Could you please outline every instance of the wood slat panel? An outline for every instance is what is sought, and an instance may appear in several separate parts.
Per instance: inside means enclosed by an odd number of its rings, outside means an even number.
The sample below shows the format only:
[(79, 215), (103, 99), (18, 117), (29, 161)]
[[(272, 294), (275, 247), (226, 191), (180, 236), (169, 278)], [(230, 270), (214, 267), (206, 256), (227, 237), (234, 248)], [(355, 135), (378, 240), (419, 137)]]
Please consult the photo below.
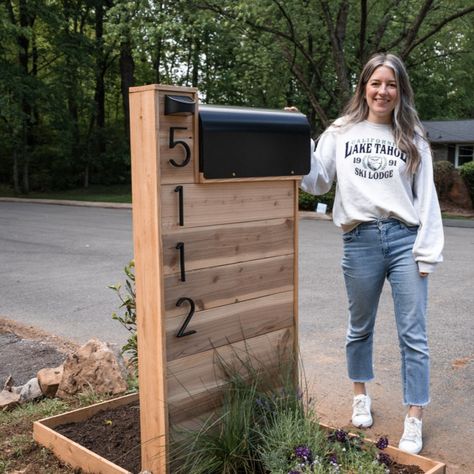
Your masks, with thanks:
[(288, 255), (253, 261), (198, 270), (187, 272), (185, 282), (180, 281), (179, 275), (169, 275), (164, 278), (165, 294), (165, 308), (167, 316), (175, 316), (182, 314), (187, 305), (176, 307), (176, 303), (180, 298), (185, 297), (193, 299), (197, 310), (203, 310), (269, 295), (293, 290), (293, 255)]
[(180, 269), (179, 251), (175, 248), (178, 242), (184, 242), (185, 262), (185, 267), (187, 271), (203, 268), (289, 254), (294, 250), (293, 240), (294, 236), (293, 228), (295, 219), (277, 219), (199, 228), (187, 228), (163, 235), (163, 269), (165, 274), (179, 273)]
[(203, 414), (209, 410), (209, 406), (218, 401), (219, 397), (217, 388), (222, 387), (226, 384), (227, 380), (218, 362), (219, 358), (226, 361), (226, 364), (235, 366), (236, 370), (246, 373), (241, 361), (246, 361), (250, 358), (255, 369), (262, 368), (267, 375), (279, 370), (287, 357), (292, 357), (293, 351), (293, 328), (287, 328), (243, 341), (172, 361), (168, 363), (168, 403), (170, 414), (181, 421), (198, 416), (201, 409)]
[(192, 319), (187, 329), (196, 331), (197, 333), (177, 339), (176, 334), (186, 318), (188, 306), (181, 307), (182, 314), (176, 317), (168, 318), (166, 322), (167, 332), (167, 356), (169, 361), (240, 341), (288, 327), (293, 327), (293, 292), (286, 292), (219, 307), (213, 309), (197, 312)]
[[(290, 218), (294, 216), (293, 202), (294, 192), (294, 181), (285, 181), (281, 182), (258, 182), (206, 184), (183, 184), (184, 206), (184, 227), (194, 227), (263, 220), (277, 218)], [(163, 185), (161, 189), (162, 229), (164, 233), (180, 229), (178, 215), (178, 195), (174, 185)]]

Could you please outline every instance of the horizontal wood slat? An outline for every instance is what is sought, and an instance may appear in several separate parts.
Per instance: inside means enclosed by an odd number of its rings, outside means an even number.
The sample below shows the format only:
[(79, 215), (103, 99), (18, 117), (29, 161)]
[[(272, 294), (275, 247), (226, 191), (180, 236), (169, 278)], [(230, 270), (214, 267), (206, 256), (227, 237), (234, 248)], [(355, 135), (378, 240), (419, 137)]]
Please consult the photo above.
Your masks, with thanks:
[(175, 190), (176, 186), (172, 185), (162, 185), (161, 190), (162, 227), (163, 233), (184, 228), (263, 220), (271, 218), (286, 218), (294, 216), (293, 202), (294, 184), (291, 180), (281, 182), (258, 182), (205, 184), (183, 184), (184, 215), (184, 226), (179, 226), (178, 201), (178, 194)]
[(267, 220), (198, 228), (187, 228), (163, 235), (163, 270), (165, 275), (180, 272), (179, 252), (176, 246), (178, 242), (184, 243), (185, 267), (187, 271), (203, 268), (289, 254), (293, 252), (294, 246), (293, 240), (294, 236), (294, 220), (289, 218)]
[(172, 361), (168, 363), (168, 407), (172, 417), (178, 417), (180, 421), (198, 416), (201, 409), (203, 413), (209, 410), (209, 406), (217, 402), (219, 398), (216, 392), (216, 387), (221, 387), (227, 383), (227, 379), (219, 363), (219, 359), (224, 360), (227, 365), (232, 366), (238, 371), (245, 375), (245, 364), (250, 358), (255, 369), (263, 369), (267, 375), (272, 373), (274, 368), (276, 373), (293, 353), (293, 328), (287, 328), (204, 352)]
[(293, 290), (293, 265), (294, 261), (293, 254), (265, 259), (186, 272), (186, 282), (181, 281), (178, 275), (169, 275), (164, 278), (165, 293), (165, 308), (167, 317), (182, 314), (187, 305), (176, 307), (177, 301), (183, 297), (191, 298), (194, 302), (197, 310), (203, 310), (277, 293)]
[(208, 310), (196, 312), (189, 325), (187, 330), (195, 330), (197, 333), (177, 339), (176, 334), (186, 318), (188, 306), (180, 307), (182, 314), (176, 317), (168, 318), (166, 322), (167, 334), (167, 356), (169, 361), (247, 339), (288, 327), (293, 327), (293, 292), (286, 292), (219, 307)]

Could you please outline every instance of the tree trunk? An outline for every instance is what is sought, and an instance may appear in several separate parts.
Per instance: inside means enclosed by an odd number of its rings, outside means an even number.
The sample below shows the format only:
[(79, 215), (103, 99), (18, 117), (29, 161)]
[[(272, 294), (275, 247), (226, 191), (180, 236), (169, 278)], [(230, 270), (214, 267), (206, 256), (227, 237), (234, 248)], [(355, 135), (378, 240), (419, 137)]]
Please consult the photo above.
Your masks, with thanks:
[(130, 129), (129, 106), (129, 87), (133, 86), (135, 81), (134, 78), (134, 73), (135, 67), (130, 40), (128, 39), (122, 42), (120, 48), (120, 58), (119, 62), (121, 81), (121, 90), (124, 115), (124, 122), (126, 137), (129, 136)]
[(194, 87), (198, 87), (199, 81), (200, 57), (199, 59), (200, 49), (200, 42), (198, 38), (196, 38), (194, 44), (194, 48), (192, 58), (192, 86)]
[(18, 158), (17, 151), (14, 147), (13, 154), (13, 175), (14, 191), (16, 194), (20, 194), (21, 192), (19, 177), (18, 166)]
[(96, 60), (95, 89), (94, 97), (95, 109), (94, 114), (95, 130), (94, 151), (97, 156), (102, 155), (106, 150), (104, 137), (105, 117), (105, 83), (104, 79), (106, 68), (106, 64), (103, 45), (104, 4), (102, 0), (96, 1), (95, 20)]
[[(22, 124), (22, 142), (21, 147), (22, 151), (23, 169), (22, 177), (23, 181), (23, 193), (29, 193), (29, 168), (28, 164), (29, 158), (29, 148), (32, 143), (32, 106), (23, 93), (21, 99), (21, 108), (23, 113)], [(27, 0), (19, 0), (19, 21), (23, 31), (19, 33), (17, 43), (19, 48), (18, 55), (18, 59), (21, 71), (25, 78), (29, 75), (29, 37), (23, 30), (33, 27), (34, 19), (29, 14)]]

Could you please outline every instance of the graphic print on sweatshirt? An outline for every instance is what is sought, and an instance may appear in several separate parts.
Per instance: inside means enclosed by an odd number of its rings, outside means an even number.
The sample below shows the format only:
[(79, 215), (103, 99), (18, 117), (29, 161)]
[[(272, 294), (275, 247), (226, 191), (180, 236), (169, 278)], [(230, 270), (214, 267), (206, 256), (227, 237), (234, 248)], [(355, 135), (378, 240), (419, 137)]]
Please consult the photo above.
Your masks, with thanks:
[(378, 180), (390, 179), (394, 177), (394, 171), (406, 163), (407, 158), (406, 154), (399, 149), (393, 141), (373, 137), (369, 138), (352, 139), (345, 142), (344, 149), (344, 161), (350, 162), (353, 168), (355, 175), (365, 179)]

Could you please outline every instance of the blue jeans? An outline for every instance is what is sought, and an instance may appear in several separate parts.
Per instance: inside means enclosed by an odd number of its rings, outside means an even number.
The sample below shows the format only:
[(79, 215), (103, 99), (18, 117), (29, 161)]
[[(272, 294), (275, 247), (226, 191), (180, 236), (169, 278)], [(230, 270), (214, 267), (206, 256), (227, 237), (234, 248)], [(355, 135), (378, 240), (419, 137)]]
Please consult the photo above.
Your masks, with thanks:
[(344, 250), (342, 265), (349, 305), (349, 321), (346, 342), (346, 354), (349, 378), (355, 382), (368, 382), (374, 378), (372, 358), (374, 326), (380, 295), (386, 277), (391, 284), (393, 301), (401, 355), (401, 368), (404, 404), (424, 406), (429, 403), (429, 356), (426, 327), (427, 287), (428, 279), (420, 276), (412, 252), (417, 233), (417, 226), (410, 227), (394, 219), (379, 219), (366, 223), (362, 223), (349, 232), (343, 234)]

